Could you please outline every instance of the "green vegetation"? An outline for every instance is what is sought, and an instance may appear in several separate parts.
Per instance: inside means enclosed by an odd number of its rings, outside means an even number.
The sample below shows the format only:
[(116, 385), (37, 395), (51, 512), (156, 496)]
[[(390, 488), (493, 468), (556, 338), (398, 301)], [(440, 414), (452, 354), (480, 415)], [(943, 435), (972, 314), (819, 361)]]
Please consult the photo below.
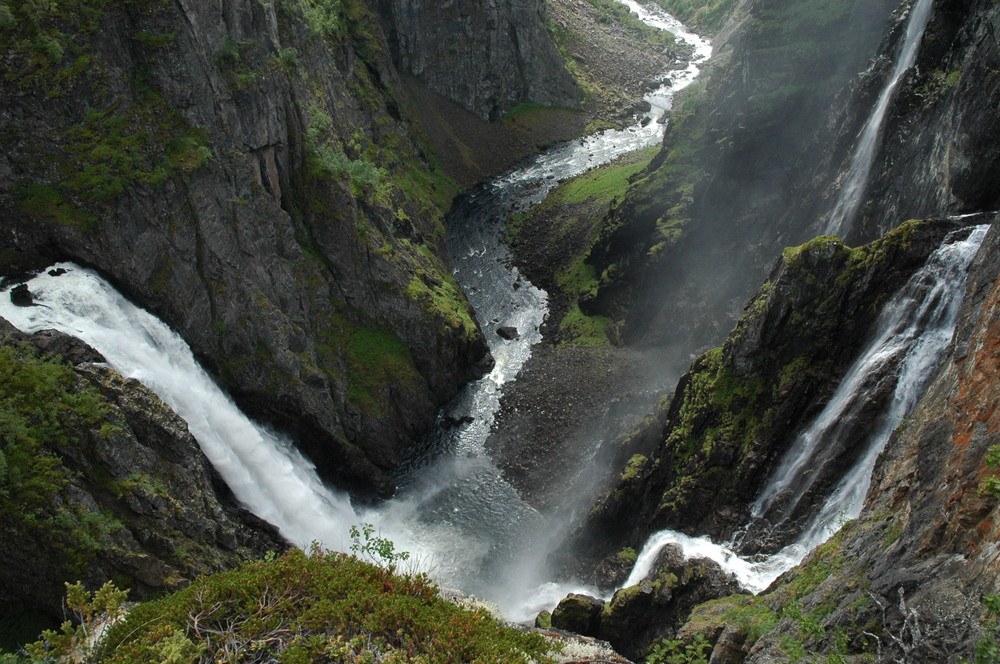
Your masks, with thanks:
[(683, 401), (665, 444), (676, 451), (678, 463), (685, 465), (694, 454), (707, 455), (715, 445), (733, 446), (744, 453), (750, 450), (759, 425), (757, 409), (761, 398), (766, 394), (766, 386), (762, 381), (737, 377), (723, 360), (722, 348), (717, 348), (704, 353), (693, 365), (688, 385), (683, 394)]
[(462, 339), (471, 340), (478, 334), (478, 327), (473, 319), (470, 306), (453, 275), (444, 268), (439, 260), (425, 243), (415, 247), (407, 240), (401, 240), (400, 245), (404, 250), (410, 265), (411, 278), (404, 292), (410, 300), (422, 303), (426, 312), (443, 321), (447, 327), (457, 331)]
[[(541, 635), (504, 627), (482, 610), (468, 611), (440, 598), (434, 586), (424, 575), (402, 575), (344, 554), (327, 553), (315, 547), (309, 555), (295, 549), (276, 559), (250, 563), (234, 570), (200, 578), (189, 587), (160, 599), (140, 604), (112, 626), (101, 639), (83, 650), (87, 660), (115, 664), (166, 662), (173, 664), (249, 661), (273, 661), (291, 664), (322, 662), (419, 662), (425, 664), (467, 662), (487, 663), (551, 662), (552, 645)], [(95, 620), (119, 615), (124, 594), (109, 584), (92, 595), (78, 585), (69, 586), (67, 605), (79, 615), (79, 625), (65, 624), (61, 633), (50, 631), (28, 649), (32, 656), (49, 662), (82, 646), (85, 635), (94, 634)]]
[(712, 648), (703, 635), (699, 634), (690, 644), (674, 639), (666, 639), (653, 646), (650, 652), (644, 660), (645, 664), (702, 664), (708, 661)]
[(977, 644), (975, 658), (972, 664), (997, 664), (1000, 660), (1000, 595), (988, 595), (983, 598), (983, 602), (988, 611), (991, 623), (985, 627), (983, 636)]
[(1000, 445), (992, 445), (988, 450), (985, 460), (985, 466), (993, 472), (982, 479), (978, 491), (982, 494), (1000, 498), (1000, 474), (995, 472), (1000, 466)]
[(387, 330), (353, 326), (346, 347), (349, 376), (347, 400), (367, 412), (376, 412), (385, 406), (390, 397), (385, 391), (386, 386), (395, 385), (412, 387), (420, 385), (422, 379), (416, 370), (409, 350), (399, 338)]
[[(366, 324), (353, 321), (354, 317), (365, 318), (360, 312), (352, 311), (334, 314), (321, 332), (320, 342), (317, 347), (319, 363), (334, 383), (347, 384), (346, 401), (364, 413), (382, 413), (392, 408), (394, 396), (386, 389), (392, 386), (417, 394), (427, 391), (422, 377), (415, 367), (409, 348), (393, 333), (370, 322)], [(346, 365), (346, 375), (340, 375), (337, 368)]]
[(99, 428), (105, 417), (105, 410), (99, 395), (79, 382), (72, 370), (54, 358), (40, 357), (31, 345), (0, 345), (0, 494), (0, 513), (12, 536), (48, 542), (52, 551), (63, 551), (62, 558), (68, 572), (78, 573), (94, 555), (105, 548), (107, 536), (123, 526), (112, 516), (69, 501), (64, 493), (73, 478), (73, 472), (63, 463), (60, 454), (81, 444), (75, 433)]

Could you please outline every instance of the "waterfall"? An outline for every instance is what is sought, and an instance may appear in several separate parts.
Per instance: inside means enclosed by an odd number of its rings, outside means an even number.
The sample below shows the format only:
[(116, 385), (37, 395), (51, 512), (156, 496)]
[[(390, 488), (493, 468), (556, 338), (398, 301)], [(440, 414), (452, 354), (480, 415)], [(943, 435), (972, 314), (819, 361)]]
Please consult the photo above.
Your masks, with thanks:
[(346, 495), (325, 488), (311, 465), (287, 439), (248, 419), (198, 364), (186, 342), (155, 317), (129, 302), (94, 272), (69, 263), (52, 266), (66, 271), (60, 276), (43, 273), (29, 281), (37, 306), (21, 307), (12, 305), (9, 297), (0, 298), (0, 315), (26, 333), (53, 328), (81, 339), (103, 354), (111, 366), (125, 376), (137, 379), (158, 394), (185, 421), (205, 454), (241, 503), (257, 515), (276, 526), (285, 538), (303, 548), (315, 540), (331, 548), (346, 549), (349, 527), (358, 520)]
[(905, 37), (893, 70), (857, 140), (850, 164), (839, 190), (837, 201), (826, 219), (824, 235), (846, 235), (850, 230), (862, 199), (875, 156), (884, 120), (899, 84), (908, 70), (912, 67), (925, 30), (931, 15), (933, 0), (916, 0), (916, 4), (911, 8)]
[(888, 401), (884, 403), (866, 438), (859, 443), (857, 459), (794, 540), (776, 553), (761, 560), (749, 561), (734, 554), (732, 546), (722, 547), (705, 538), (690, 538), (671, 531), (660, 531), (649, 538), (627, 584), (647, 575), (659, 548), (671, 542), (680, 544), (686, 555), (710, 556), (751, 590), (758, 593), (834, 534), (845, 522), (860, 515), (876, 461), (893, 432), (916, 405), (954, 332), (969, 268), (989, 225), (976, 226), (965, 240), (955, 240), (951, 234), (890, 301), (877, 319), (871, 340), (847, 373), (825, 408), (789, 448), (753, 506), (748, 532), (763, 531), (789, 518), (815, 479), (813, 471), (824, 460), (823, 451), (838, 444), (837, 435), (844, 433), (844, 423), (856, 418), (870, 404), (864, 387), (871, 378), (891, 370), (895, 379)]

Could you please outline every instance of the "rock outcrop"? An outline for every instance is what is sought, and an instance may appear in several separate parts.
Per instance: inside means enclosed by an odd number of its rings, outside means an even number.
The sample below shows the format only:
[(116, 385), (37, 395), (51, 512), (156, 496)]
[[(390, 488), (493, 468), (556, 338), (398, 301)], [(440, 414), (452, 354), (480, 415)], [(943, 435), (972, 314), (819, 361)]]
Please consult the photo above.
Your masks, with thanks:
[[(273, 528), (237, 505), (181, 419), (147, 388), (110, 370), (96, 351), (75, 339), (51, 330), (25, 336), (0, 318), (0, 353), (2, 357), (0, 398), (5, 407), (4, 447), (0, 455), (0, 535), (0, 598), (8, 615), (40, 613), (61, 620), (64, 583), (82, 579), (91, 588), (112, 578), (136, 600), (183, 586), (197, 575), (222, 570), (288, 547)], [(49, 420), (31, 421), (30, 404), (44, 398), (38, 407), (50, 409)], [(19, 415), (30, 420), (18, 424)]]
[(594, 637), (607, 641), (619, 652), (635, 661), (640, 661), (654, 642), (674, 636), (678, 627), (686, 622), (693, 607), (710, 600), (740, 592), (739, 584), (733, 576), (722, 571), (716, 562), (706, 559), (685, 560), (680, 547), (670, 544), (661, 550), (648, 575), (637, 584), (617, 590), (608, 603), (586, 595), (572, 594), (562, 600), (551, 615), (552, 627)]
[[(0, 119), (0, 236), (5, 247), (0, 271), (9, 274), (67, 258), (97, 268), (131, 298), (169, 323), (249, 413), (293, 434), (326, 477), (361, 494), (391, 494), (390, 474), (415, 436), (432, 426), (436, 409), (485, 366), (486, 345), (448, 268), (441, 218), (457, 188), (431, 164), (413, 106), (400, 82), (378, 19), (361, 0), (319, 4), (305, 0), (274, 3), (229, 0), (220, 4), (82, 3), (77, 13), (51, 3), (18, 5), (0, 14), (0, 52), (6, 63), (0, 93), (5, 102)], [(537, 58), (521, 82), (503, 81), (503, 102), (545, 102), (563, 65), (542, 27), (539, 2), (476, 11), (462, 39), (503, 41), (508, 56)], [(439, 44), (461, 42), (442, 33), (455, 27), (440, 23), (434, 33)], [(476, 88), (478, 80), (462, 81), (464, 70), (453, 68), (454, 86)], [(486, 54), (465, 52), (465, 62), (487, 64)]]

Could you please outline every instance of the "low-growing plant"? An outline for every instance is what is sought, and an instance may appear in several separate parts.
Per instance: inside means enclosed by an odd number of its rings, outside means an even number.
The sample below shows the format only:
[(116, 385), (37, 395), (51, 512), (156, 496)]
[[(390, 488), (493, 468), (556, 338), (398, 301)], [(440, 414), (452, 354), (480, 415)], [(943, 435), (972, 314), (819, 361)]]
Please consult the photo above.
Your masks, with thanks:
[[(442, 599), (425, 575), (401, 575), (346, 554), (330, 553), (315, 547), (308, 553), (295, 549), (272, 561), (251, 562), (239, 568), (198, 579), (190, 587), (155, 601), (140, 604), (123, 620), (109, 629), (101, 647), (101, 659), (108, 664), (131, 664), (135, 662), (281, 662), (287, 664), (319, 662), (419, 662), (425, 664), (461, 662), (502, 663), (551, 662), (550, 645), (543, 636), (503, 626), (484, 611), (469, 611)], [(357, 531), (357, 545), (362, 552), (368, 544), (374, 551), (398, 560), (398, 554), (373, 532)]]

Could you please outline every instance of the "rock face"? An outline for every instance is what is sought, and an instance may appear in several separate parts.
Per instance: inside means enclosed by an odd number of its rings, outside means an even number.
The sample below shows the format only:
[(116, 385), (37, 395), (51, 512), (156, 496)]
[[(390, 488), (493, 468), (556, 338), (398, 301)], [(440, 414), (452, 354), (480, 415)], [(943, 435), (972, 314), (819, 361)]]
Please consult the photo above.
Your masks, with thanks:
[[(362, 0), (335, 3), (339, 9), (318, 11), (312, 2), (259, 3), (234, 0), (210, 5), (194, 2), (137, 6), (84, 2), (81, 16), (51, 4), (18, 6), (0, 28), (0, 44), (9, 72), (0, 81), (0, 97), (6, 100), (0, 122), (0, 203), (4, 274), (67, 258), (98, 268), (130, 297), (168, 322), (250, 414), (296, 436), (324, 476), (360, 493), (392, 493), (389, 476), (414, 436), (432, 426), (436, 410), (467, 380), (481, 374), (487, 347), (449, 270), (441, 220), (456, 188), (430, 165), (410, 101), (400, 83), (378, 20)], [(536, 58), (523, 83), (502, 82), (519, 92), (508, 101), (546, 101), (561, 63), (540, 25), (540, 2), (475, 12), (460, 39), (445, 36), (449, 24), (436, 26), (435, 42), (479, 44), (482, 38), (507, 43), (510, 75), (519, 57)], [(458, 67), (450, 69), (456, 87), (479, 85)], [(24, 34), (16, 26), (36, 26)]]
[(549, 106), (576, 107), (580, 101), (580, 93), (575, 82), (566, 70), (551, 37), (544, 27), (545, 0), (503, 0), (487, 3), (470, 0), (443, 2), (432, 0), (379, 0), (380, 11), (395, 61), (401, 71), (414, 77), (425, 87), (457, 103), (484, 119), (496, 120), (519, 103), (530, 101)]
[[(993, 112), (983, 112), (1000, 104), (1000, 79), (997, 72), (1000, 61), (1000, 47), (992, 36), (1000, 9), (985, 0), (966, 2), (943, 0), (934, 3), (934, 10), (914, 66), (901, 83), (885, 125), (862, 208), (849, 238), (870, 238), (882, 232), (897, 219), (949, 212), (959, 214), (1000, 209), (995, 183), (1000, 161), (1000, 121)], [(856, 105), (848, 104), (835, 122), (843, 131), (838, 140), (846, 143), (853, 134), (849, 114)]]
[[(815, 653), (846, 655), (878, 651), (885, 661), (955, 663), (970, 660), (978, 642), (996, 631), (996, 616), (988, 613), (982, 602), (984, 596), (1000, 592), (996, 546), (1000, 515), (1000, 502), (995, 492), (981, 490), (984, 478), (995, 477), (998, 470), (986, 459), (1000, 429), (996, 407), (1000, 327), (1000, 232), (995, 225), (987, 236), (967, 282), (966, 296), (953, 343), (931, 384), (905, 428), (897, 430), (876, 467), (863, 514), (761, 597), (698, 608), (680, 635), (689, 640), (701, 633), (733, 662), (764, 663), (783, 659), (791, 643)], [(754, 635), (735, 651), (721, 639), (737, 610), (742, 616), (755, 615), (758, 622), (749, 632), (744, 619), (743, 636)]]
[(81, 342), (51, 330), (27, 337), (0, 318), (0, 348), (4, 357), (1, 400), (28, 400), (44, 388), (25, 381), (36, 373), (6, 364), (15, 355), (24, 357), (23, 343), (59, 356), (48, 363), (31, 360), (41, 376), (55, 376), (74, 397), (96, 405), (98, 416), (88, 419), (79, 408), (72, 412), (55, 403), (49, 435), (32, 448), (32, 458), (52, 461), (33, 465), (18, 456), (35, 443), (25, 438), (5, 439), (3, 465), (4, 492), (0, 496), (0, 532), (0, 601), (12, 612), (41, 612), (54, 619), (62, 617), (63, 582), (81, 579), (90, 587), (114, 578), (120, 587), (130, 587), (133, 600), (182, 586), (197, 575), (217, 571), (288, 546), (272, 528), (238, 506), (179, 417), (139, 382), (124, 378), (100, 362), (103, 358)]
[[(747, 305), (743, 316), (722, 347), (703, 354), (680, 380), (664, 421), (651, 417), (650, 426), (660, 427), (656, 449), (647, 457), (637, 457), (593, 509), (573, 539), (572, 546), (590, 567), (623, 546), (640, 548), (653, 531), (669, 528), (725, 541), (747, 521), (748, 510), (773, 466), (801, 428), (816, 415), (847, 369), (874, 322), (879, 305), (899, 288), (959, 221), (909, 222), (875, 243), (852, 250), (833, 237), (822, 237), (786, 252), (774, 266), (768, 280)], [(816, 472), (829, 475), (816, 485), (825, 488), (838, 477), (838, 470), (854, 461), (849, 449), (843, 449), (831, 464)], [(804, 499), (804, 508), (822, 498), (823, 491)]]

